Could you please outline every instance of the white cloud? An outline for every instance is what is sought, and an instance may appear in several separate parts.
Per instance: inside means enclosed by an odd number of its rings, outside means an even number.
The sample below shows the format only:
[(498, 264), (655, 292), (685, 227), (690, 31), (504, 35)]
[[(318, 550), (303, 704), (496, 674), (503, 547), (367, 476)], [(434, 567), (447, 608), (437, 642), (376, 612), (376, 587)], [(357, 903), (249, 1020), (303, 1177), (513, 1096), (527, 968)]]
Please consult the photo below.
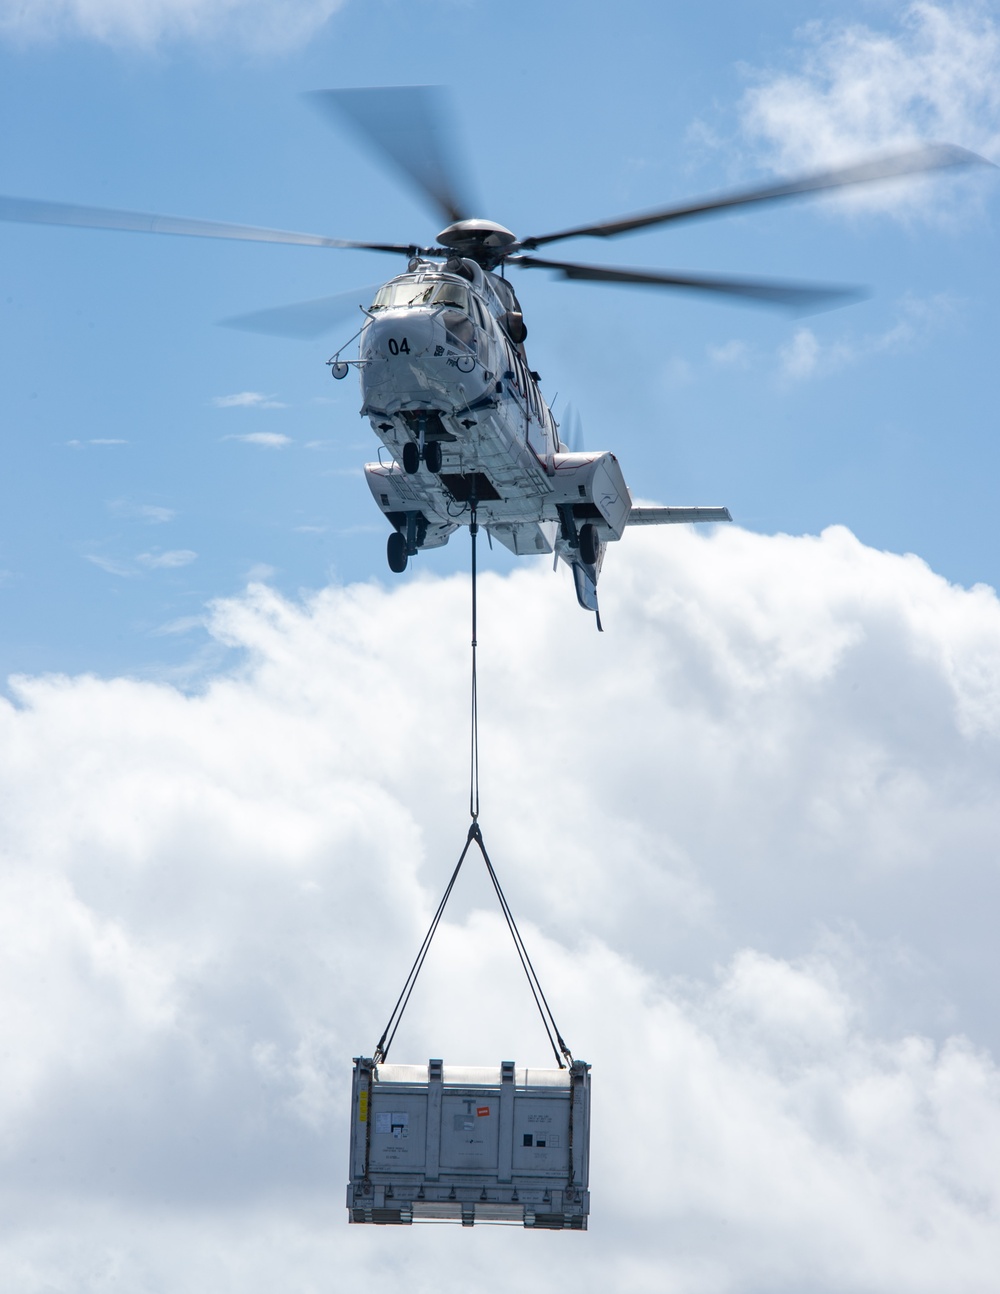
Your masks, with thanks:
[(272, 579), (277, 572), (277, 568), (267, 563), (260, 562), (252, 565), (246, 573), (244, 577), (248, 582), (254, 583), (265, 582)]
[(182, 567), (190, 564), (197, 559), (197, 553), (191, 550), (167, 550), (169, 551), (148, 552), (139, 554), (136, 559), (138, 563), (149, 569), (170, 569)]
[(799, 381), (819, 376), (827, 376), (844, 368), (880, 355), (904, 353), (922, 345), (931, 334), (954, 315), (956, 303), (944, 293), (924, 300), (908, 294), (898, 303), (896, 319), (884, 331), (857, 338), (845, 336), (821, 343), (813, 330), (805, 326), (797, 328), (791, 340), (778, 349), (779, 376), (787, 380)]
[(89, 553), (85, 555), (86, 560), (108, 573), (122, 577), (130, 576), (135, 574), (134, 569), (126, 563), (99, 553)]
[(257, 50), (284, 49), (303, 43), (340, 8), (344, 0), (299, 0), (293, 7), (270, 0), (0, 0), (0, 35), (20, 40), (41, 41), (82, 37), (117, 46), (151, 47), (162, 42), (190, 41), (201, 42), (229, 38)]
[(197, 553), (192, 550), (180, 549), (174, 550), (144, 552), (136, 555), (133, 563), (100, 553), (84, 553), (85, 559), (108, 573), (120, 577), (132, 577), (140, 574), (142, 570), (175, 569), (189, 565), (197, 559)]
[(751, 348), (744, 340), (733, 339), (725, 343), (708, 346), (707, 353), (710, 360), (715, 366), (745, 369), (750, 366)]
[(223, 438), (229, 440), (237, 440), (249, 444), (261, 446), (267, 448), (282, 448), (292, 443), (292, 438), (280, 433), (261, 432), (236, 435), (230, 435)]
[[(801, 380), (814, 376), (820, 364), (821, 352), (820, 344), (813, 331), (807, 327), (800, 327), (795, 332), (791, 340), (779, 349), (779, 359), (782, 375), (793, 380)], [(832, 366), (829, 352), (825, 357), (827, 370)], [(840, 359), (839, 352), (836, 360)]]
[[(918, 0), (903, 7), (896, 31), (877, 31), (860, 23), (812, 22), (801, 30), (802, 50), (798, 70), (761, 72), (743, 101), (744, 127), (750, 136), (765, 143), (768, 161), (784, 171), (799, 171), (862, 158), (928, 140), (958, 144), (1000, 161), (1000, 28), (994, 6), (984, 3), (940, 3)], [(837, 200), (859, 207), (912, 211), (919, 205), (933, 209), (947, 196), (953, 206), (954, 190), (939, 177), (921, 181), (901, 181), (856, 191)]]
[[(729, 527), (707, 537), (681, 530), (631, 534), (609, 554), (602, 579), (604, 636), (542, 564), (482, 577), (479, 632), (484, 834), (566, 1038), (594, 1066), (593, 1229), (588, 1238), (475, 1231), (474, 1255), (451, 1228), (346, 1233), (342, 1214), (350, 1059), (376, 1039), (466, 833), (468, 588), (464, 577), (333, 588), (295, 604), (259, 585), (213, 609), (214, 637), (243, 658), (189, 690), (122, 678), (18, 679), (0, 708), (0, 1004), (6, 1059), (0, 1070), (0, 1186), (7, 1204), (0, 1284), (28, 1292), (106, 1285), (245, 1293), (381, 1280), (456, 1292), (493, 1267), (527, 1294), (550, 1288), (552, 1263), (584, 1294), (628, 1287), (726, 1294), (747, 1289), (991, 1294), (1000, 1257), (1000, 1076), (989, 1048), (1000, 1045), (993, 1004), (1000, 741), (1000, 604), (991, 589), (951, 587), (917, 559), (872, 551), (838, 527), (818, 537), (757, 536)], [(544, 1042), (481, 867), (462, 877), (395, 1047), (395, 1059), (545, 1063)]]
[(205, 626), (205, 618), (201, 615), (191, 615), (178, 617), (157, 627), (153, 632), (158, 636), (181, 635), (197, 630), (203, 630)]
[(114, 515), (142, 520), (149, 524), (164, 524), (174, 519), (176, 515), (175, 510), (161, 505), (137, 504), (125, 499), (119, 499), (108, 502), (108, 508)]
[(258, 392), (246, 391), (223, 396), (213, 397), (211, 403), (217, 408), (261, 408), (278, 409), (287, 407), (284, 403), (277, 401), (271, 396)]

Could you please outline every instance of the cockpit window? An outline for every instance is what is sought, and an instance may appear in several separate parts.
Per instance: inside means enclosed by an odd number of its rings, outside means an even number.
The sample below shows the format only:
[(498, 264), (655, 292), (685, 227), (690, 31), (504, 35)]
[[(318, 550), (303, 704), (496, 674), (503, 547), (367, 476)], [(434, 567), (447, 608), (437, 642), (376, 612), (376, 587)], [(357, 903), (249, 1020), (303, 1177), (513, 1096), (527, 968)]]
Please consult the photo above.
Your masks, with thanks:
[(469, 313), (468, 295), (467, 290), (458, 284), (448, 283), (443, 283), (435, 294), (434, 299), (434, 304), (445, 304), (455, 307)]
[(428, 305), (445, 305), (469, 312), (469, 299), (467, 289), (460, 284), (425, 279), (389, 283), (380, 288), (371, 308), (375, 310), (397, 307)]
[(372, 309), (376, 310), (394, 307), (429, 304), (438, 283), (425, 281), (409, 281), (388, 283), (381, 287), (376, 296)]

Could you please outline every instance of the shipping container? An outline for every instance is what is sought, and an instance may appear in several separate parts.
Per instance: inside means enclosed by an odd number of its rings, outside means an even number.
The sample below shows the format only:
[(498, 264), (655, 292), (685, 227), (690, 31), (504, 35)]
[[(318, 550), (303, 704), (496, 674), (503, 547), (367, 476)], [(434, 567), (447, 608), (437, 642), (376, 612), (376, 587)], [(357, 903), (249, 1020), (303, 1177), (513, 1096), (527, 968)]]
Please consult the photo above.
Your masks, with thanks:
[(350, 1173), (347, 1202), (352, 1223), (403, 1224), (427, 1220), (450, 1220), (470, 1226), (478, 1222), (508, 1222), (536, 1228), (586, 1230), (589, 1209), (590, 1065), (575, 1060), (568, 1069), (525, 1069), (507, 1061), (495, 1068), (450, 1067), (433, 1058), (427, 1065), (377, 1064), (370, 1058), (355, 1058), (352, 1095)]

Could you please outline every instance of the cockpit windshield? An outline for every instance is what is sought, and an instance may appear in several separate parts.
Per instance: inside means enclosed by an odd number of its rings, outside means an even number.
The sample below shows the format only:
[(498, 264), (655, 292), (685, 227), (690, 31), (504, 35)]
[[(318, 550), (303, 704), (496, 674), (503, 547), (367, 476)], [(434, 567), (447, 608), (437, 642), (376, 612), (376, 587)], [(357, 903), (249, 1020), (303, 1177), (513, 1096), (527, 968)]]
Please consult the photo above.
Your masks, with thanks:
[(395, 307), (430, 305), (447, 305), (469, 313), (469, 301), (467, 289), (460, 284), (438, 280), (423, 279), (388, 283), (379, 289), (371, 309), (380, 310)]

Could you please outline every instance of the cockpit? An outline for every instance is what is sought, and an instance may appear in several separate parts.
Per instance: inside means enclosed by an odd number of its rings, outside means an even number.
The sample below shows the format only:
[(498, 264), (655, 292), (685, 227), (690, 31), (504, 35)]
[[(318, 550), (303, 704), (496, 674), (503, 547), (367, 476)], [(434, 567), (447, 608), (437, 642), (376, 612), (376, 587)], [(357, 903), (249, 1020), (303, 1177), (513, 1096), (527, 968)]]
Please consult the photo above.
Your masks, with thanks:
[(425, 306), (447, 306), (470, 313), (469, 296), (467, 289), (460, 284), (448, 281), (421, 278), (390, 282), (380, 288), (371, 307), (375, 311), (396, 307)]

